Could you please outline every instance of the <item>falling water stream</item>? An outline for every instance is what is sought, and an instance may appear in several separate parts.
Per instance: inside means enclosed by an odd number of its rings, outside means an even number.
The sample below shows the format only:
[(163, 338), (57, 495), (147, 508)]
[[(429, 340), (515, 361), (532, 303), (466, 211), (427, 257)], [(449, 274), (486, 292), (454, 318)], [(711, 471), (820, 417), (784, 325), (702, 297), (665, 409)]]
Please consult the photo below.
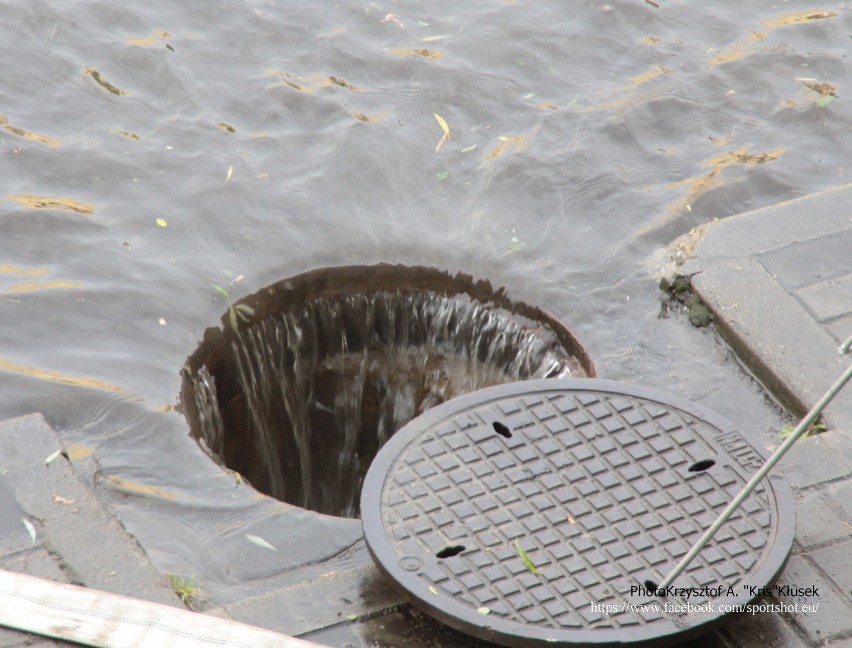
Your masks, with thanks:
[(380, 447), (407, 422), (432, 407), (455, 396), (500, 383), (525, 379), (588, 375), (578, 359), (571, 355), (547, 322), (531, 320), (491, 302), (484, 303), (464, 293), (445, 295), (430, 290), (406, 291), (398, 289), (309, 297), (303, 304), (257, 319), (226, 338), (217, 360), (211, 372), (206, 360), (188, 380), (196, 413), (189, 418), (197, 434), (209, 451), (263, 492), (303, 508), (344, 517), (357, 517), (360, 487), (369, 464)]

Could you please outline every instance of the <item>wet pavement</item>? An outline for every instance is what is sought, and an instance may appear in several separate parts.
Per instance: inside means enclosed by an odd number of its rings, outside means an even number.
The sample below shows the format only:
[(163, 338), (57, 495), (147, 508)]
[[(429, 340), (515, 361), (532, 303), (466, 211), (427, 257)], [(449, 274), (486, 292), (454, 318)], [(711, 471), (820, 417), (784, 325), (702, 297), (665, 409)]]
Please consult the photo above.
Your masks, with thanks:
[[(852, 332), (852, 259), (852, 185), (711, 224), (680, 271), (693, 275), (692, 286), (715, 315), (716, 326), (749, 367), (796, 416), (811, 405), (851, 360), (837, 355), (837, 344)], [(96, 491), (98, 465), (83, 448), (65, 447), (66, 455), (54, 455), (61, 442), (38, 414), (0, 423), (0, 568), (179, 606), (165, 575), (158, 572), (145, 555), (145, 542), (130, 535), (101, 501)], [(767, 611), (736, 619), (698, 644), (705, 646), (849, 647), (852, 641), (852, 444), (848, 432), (852, 418), (852, 388), (847, 388), (825, 412), (826, 430), (799, 441), (777, 467), (794, 487), (798, 518), (793, 551), (775, 589), (755, 603), (785, 605), (782, 612)], [(487, 645), (456, 633), (411, 608), (386, 582), (357, 543), (347, 558), (295, 567), (273, 579), (263, 591), (221, 604), (199, 599), (196, 605), (202, 611), (333, 646), (472, 646)], [(0, 629), (0, 647), (53, 644), (57, 642)]]

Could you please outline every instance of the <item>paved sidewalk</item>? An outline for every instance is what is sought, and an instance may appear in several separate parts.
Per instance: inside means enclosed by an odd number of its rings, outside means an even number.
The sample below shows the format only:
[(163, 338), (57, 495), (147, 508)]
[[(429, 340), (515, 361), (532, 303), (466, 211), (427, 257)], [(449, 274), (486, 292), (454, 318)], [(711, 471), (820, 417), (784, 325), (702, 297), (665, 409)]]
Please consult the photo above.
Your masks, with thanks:
[[(809, 410), (852, 361), (852, 353), (841, 358), (836, 347), (852, 334), (852, 184), (733, 217), (711, 225), (680, 272), (692, 275), (692, 287), (713, 313), (717, 328), (749, 368), (788, 409), (799, 417)], [(797, 494), (797, 532), (793, 551), (780, 583), (821, 586), (819, 613), (806, 615), (770, 615), (740, 632), (733, 626), (729, 635), (737, 645), (824, 645), (852, 647), (852, 383), (848, 385), (826, 409), (823, 419), (828, 431), (797, 442), (776, 468), (786, 475)], [(762, 638), (755, 634), (754, 627), (761, 627)]]

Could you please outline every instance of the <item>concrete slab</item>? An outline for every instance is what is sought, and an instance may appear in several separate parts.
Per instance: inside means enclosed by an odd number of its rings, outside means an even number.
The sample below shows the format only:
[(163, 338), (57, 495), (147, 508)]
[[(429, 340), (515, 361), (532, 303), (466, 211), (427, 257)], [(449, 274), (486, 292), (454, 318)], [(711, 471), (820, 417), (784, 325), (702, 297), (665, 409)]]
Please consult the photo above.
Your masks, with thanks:
[(60, 454), (47, 464), (46, 460), (63, 447), (57, 436), (40, 415), (35, 414), (0, 423), (0, 464), (5, 470), (4, 481), (20, 507), (34, 526), (38, 540), (51, 553), (61, 558), (61, 567), (68, 581), (107, 591), (176, 606), (181, 606), (170, 585), (153, 567), (138, 544), (106, 509), (91, 487), (80, 480), (66, 457)]
[[(803, 556), (791, 556), (785, 569), (776, 585), (789, 587), (791, 591), (775, 597), (777, 601), (793, 608), (787, 615), (812, 643), (817, 644), (824, 641), (852, 634), (852, 605), (814, 565)], [(818, 596), (796, 595), (810, 588), (817, 588)]]
[[(841, 358), (836, 351), (838, 341), (852, 333), (843, 330), (847, 322), (852, 323), (852, 302), (848, 295), (852, 285), (852, 183), (838, 188), (725, 219), (709, 227), (681, 271), (685, 274), (694, 274), (692, 286), (714, 314), (720, 332), (760, 380), (796, 415), (803, 415), (852, 361), (852, 357)], [(852, 429), (852, 388), (845, 389), (826, 410), (826, 419), (836, 428)]]

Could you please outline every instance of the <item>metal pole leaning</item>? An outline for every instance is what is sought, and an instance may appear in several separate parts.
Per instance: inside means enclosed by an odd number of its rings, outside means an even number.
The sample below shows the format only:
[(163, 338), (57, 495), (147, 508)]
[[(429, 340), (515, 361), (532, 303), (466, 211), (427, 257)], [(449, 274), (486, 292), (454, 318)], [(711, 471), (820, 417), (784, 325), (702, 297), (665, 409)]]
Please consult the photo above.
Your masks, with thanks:
[[(852, 377), (852, 363), (834, 383), (806, 415), (781, 445), (742, 489), (686, 554), (657, 587), (658, 590), (664, 590), (675, 580), (706, 545), (760, 482), (811, 424), (817, 419), (822, 411)], [(852, 335), (837, 349), (841, 355), (847, 353), (852, 345)]]

